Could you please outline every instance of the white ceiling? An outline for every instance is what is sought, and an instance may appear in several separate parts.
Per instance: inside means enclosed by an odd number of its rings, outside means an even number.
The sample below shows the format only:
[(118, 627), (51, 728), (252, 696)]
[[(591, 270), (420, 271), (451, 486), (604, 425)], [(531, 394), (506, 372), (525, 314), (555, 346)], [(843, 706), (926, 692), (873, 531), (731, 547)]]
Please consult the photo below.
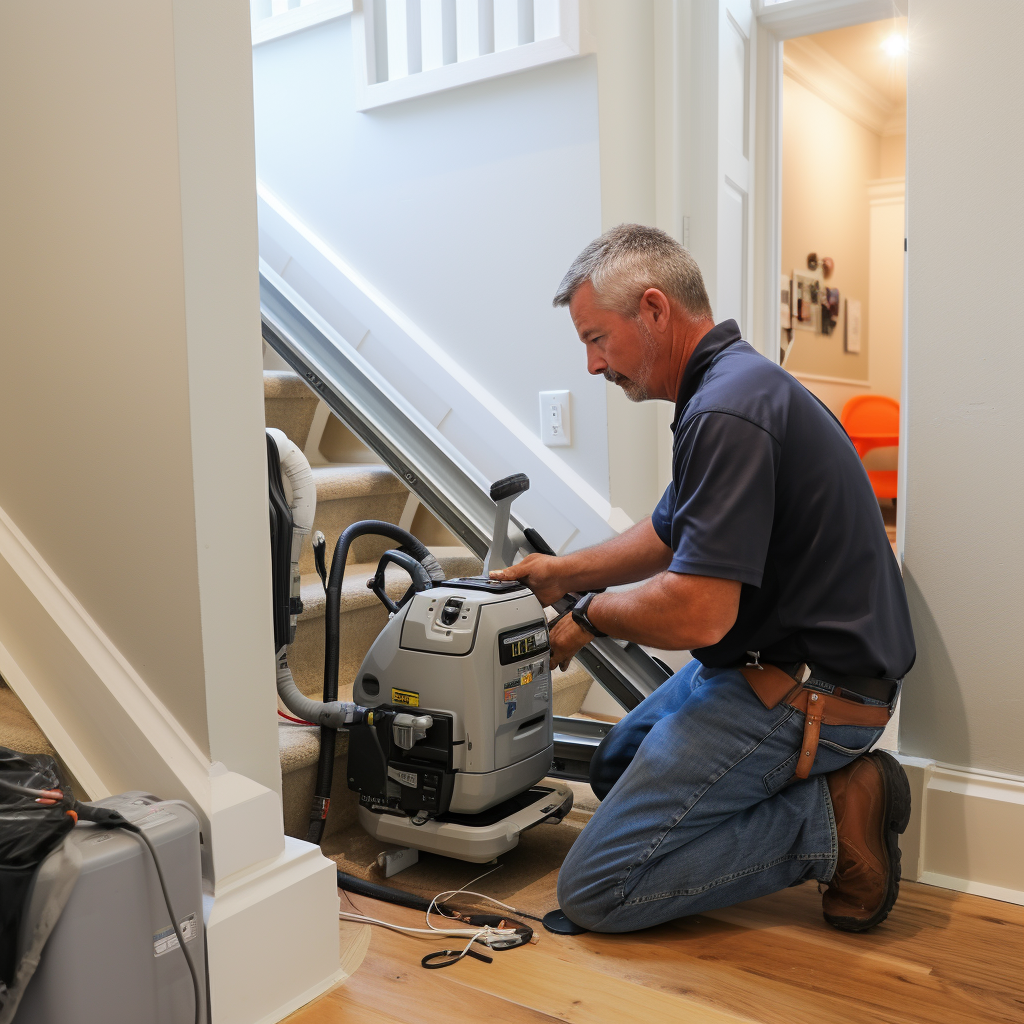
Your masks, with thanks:
[(890, 36), (897, 33), (906, 37), (907, 19), (902, 17), (858, 25), (805, 37), (815, 43), (881, 95), (896, 109), (905, 106), (906, 86), (906, 53), (896, 57), (888, 56), (881, 44)]

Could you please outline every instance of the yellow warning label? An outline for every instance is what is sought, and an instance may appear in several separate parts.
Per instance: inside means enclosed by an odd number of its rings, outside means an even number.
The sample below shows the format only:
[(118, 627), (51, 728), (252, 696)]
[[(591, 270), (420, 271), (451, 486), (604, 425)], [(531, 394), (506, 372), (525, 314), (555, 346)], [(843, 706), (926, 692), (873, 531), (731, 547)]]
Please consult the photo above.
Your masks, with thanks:
[(530, 684), (533, 680), (533, 674), (532, 669), (522, 671), (520, 678), (520, 684), (524, 686)]
[(418, 707), (420, 703), (419, 694), (416, 692), (392, 688), (391, 691), (391, 703), (414, 707)]

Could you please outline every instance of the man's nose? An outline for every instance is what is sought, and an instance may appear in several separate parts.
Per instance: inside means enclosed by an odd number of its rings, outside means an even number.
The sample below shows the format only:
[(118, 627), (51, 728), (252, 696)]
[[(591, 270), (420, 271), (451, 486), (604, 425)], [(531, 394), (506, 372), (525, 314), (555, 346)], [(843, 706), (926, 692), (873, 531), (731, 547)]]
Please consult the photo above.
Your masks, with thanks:
[(608, 363), (599, 352), (592, 348), (587, 351), (587, 366), (588, 372), (592, 375), (601, 375), (608, 367)]

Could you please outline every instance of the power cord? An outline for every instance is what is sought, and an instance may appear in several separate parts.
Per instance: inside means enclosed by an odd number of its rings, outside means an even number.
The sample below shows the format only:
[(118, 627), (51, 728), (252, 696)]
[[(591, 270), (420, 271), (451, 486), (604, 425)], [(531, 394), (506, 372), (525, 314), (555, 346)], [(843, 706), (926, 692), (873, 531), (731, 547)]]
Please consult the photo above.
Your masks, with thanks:
[[(417, 935), (423, 934), (450, 937), (469, 937), (466, 946), (460, 950), (445, 949), (428, 954), (421, 959), (421, 966), (427, 969), (437, 969), (453, 965), (468, 956), (490, 964), (494, 960), (472, 949), (476, 942), (496, 952), (518, 947), (533, 939), (533, 929), (515, 922), (507, 923), (505, 919), (496, 916), (464, 915), (457, 912), (446, 913), (441, 909), (447, 901), (458, 895), (470, 895), (507, 910), (520, 913), (510, 906), (484, 894), (473, 892), (468, 888), (503, 865), (499, 865), (478, 876), (461, 889), (441, 892), (428, 902), (425, 912), (426, 929), (399, 925), (359, 913), (339, 912), (339, 919), (378, 925), (395, 931)], [(435, 913), (450, 921), (455, 920), (466, 921), (470, 928), (438, 927), (431, 922), (431, 913)], [(356, 910), (355, 904), (349, 899), (350, 904)]]

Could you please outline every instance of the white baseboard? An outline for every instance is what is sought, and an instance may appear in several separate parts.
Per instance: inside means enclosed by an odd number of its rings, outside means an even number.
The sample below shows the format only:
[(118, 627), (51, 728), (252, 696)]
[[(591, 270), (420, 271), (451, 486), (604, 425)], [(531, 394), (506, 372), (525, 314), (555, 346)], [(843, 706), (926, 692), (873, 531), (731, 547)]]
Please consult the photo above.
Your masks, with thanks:
[(940, 764), (930, 760), (899, 755), (910, 782), (912, 794), (912, 819), (901, 841), (903, 878), (1008, 902), (1024, 905), (1024, 778)]
[(322, 854), (317, 846), (287, 837), (284, 852), (274, 861), (231, 884), (219, 886), (216, 896), (207, 903), (206, 921), (212, 1019), (219, 1024), (272, 1024), (349, 976), (361, 963), (369, 943), (369, 926), (344, 932), (344, 949), (339, 950), (339, 900), (336, 884), (336, 865)]
[(592, 545), (610, 538), (633, 523), (622, 510), (616, 508), (518, 418), (441, 347), (295, 215), (264, 183), (258, 183), (261, 260), (317, 312), (319, 317), (358, 358), (386, 379), (387, 385), (420, 413), (430, 426), (489, 482), (512, 472), (527, 472), (532, 488), (517, 499), (516, 510), (558, 552)]

